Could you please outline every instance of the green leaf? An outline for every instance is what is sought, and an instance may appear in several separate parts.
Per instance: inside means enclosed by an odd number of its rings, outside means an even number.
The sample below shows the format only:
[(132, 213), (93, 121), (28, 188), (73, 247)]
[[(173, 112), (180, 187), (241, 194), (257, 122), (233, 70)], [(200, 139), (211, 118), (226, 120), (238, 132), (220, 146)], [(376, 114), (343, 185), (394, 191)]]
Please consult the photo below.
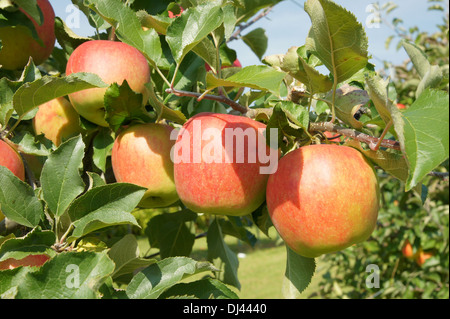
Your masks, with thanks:
[(187, 257), (170, 257), (151, 265), (135, 275), (129, 284), (126, 290), (127, 296), (131, 299), (156, 299), (165, 291), (176, 284), (183, 279), (202, 272), (217, 270), (210, 263), (204, 262), (199, 262)]
[(128, 233), (127, 235), (114, 244), (109, 251), (108, 254), (115, 264), (115, 269), (112, 275), (113, 279), (119, 277), (123, 275), (132, 273), (139, 269), (146, 267), (156, 262), (156, 259), (148, 259), (140, 258), (140, 254), (137, 241), (134, 235)]
[(253, 30), (245, 35), (244, 34), (241, 38), (249, 47), (256, 55), (260, 60), (262, 59), (267, 49), (268, 45), (268, 37), (267, 37), (265, 29), (261, 28), (258, 28)]
[(117, 36), (121, 41), (130, 45), (142, 52), (153, 66), (157, 65), (162, 55), (161, 41), (156, 31), (152, 29), (145, 31), (142, 28), (141, 23), (135, 12), (128, 7), (121, 0), (85, 0), (90, 8), (96, 12), (104, 19), (114, 27)]
[(207, 278), (196, 281), (188, 283), (181, 283), (177, 284), (170, 288), (161, 295), (161, 298), (164, 299), (171, 298), (179, 296), (193, 296), (199, 299), (240, 299), (233, 291), (220, 281), (216, 279), (211, 278)]
[(389, 97), (388, 90), (389, 80), (383, 80), (379, 75), (371, 73), (365, 76), (368, 94), (374, 105), (378, 113), (382, 119), (386, 124), (392, 121), (398, 121), (399, 117), (399, 112), (396, 106), (393, 101)]
[(345, 145), (353, 147), (357, 149), (361, 152), (374, 163), (388, 173), (405, 183), (409, 175), (408, 164), (403, 154), (386, 151), (378, 149), (377, 151), (363, 149), (360, 142), (354, 140), (350, 140), (345, 143)]
[(289, 247), (286, 246), (287, 252), (287, 259), (286, 266), (285, 275), (283, 283), (283, 294), (285, 298), (295, 298), (308, 287), (315, 272), (316, 266), (315, 259), (301, 256), (292, 251)]
[(306, 43), (307, 48), (318, 57), (333, 75), (337, 83), (341, 82), (347, 79), (366, 65), (368, 61), (368, 41), (363, 26), (359, 23), (354, 15), (340, 6), (329, 0), (307, 0), (304, 6), (305, 11), (309, 14), (312, 24)]
[(432, 65), (429, 63), (427, 55), (416, 45), (405, 40), (403, 40), (402, 45), (411, 59), (411, 60), (421, 79), (421, 80), (416, 91), (416, 97), (419, 97), (422, 92), (427, 88), (432, 88), (437, 87), (440, 83), (442, 79), (443, 75), (441, 69), (436, 65)]
[[(114, 271), (114, 264), (107, 255), (106, 252), (64, 252), (57, 255), (48, 261), (36, 272), (29, 272), (24, 276), (16, 281), (17, 289), (17, 293), (16, 298), (23, 299), (91, 299), (100, 297), (98, 290), (105, 280)], [(10, 271), (5, 271), (2, 273), (7, 273)]]
[(63, 48), (64, 52), (70, 55), (78, 46), (87, 41), (92, 40), (89, 38), (79, 36), (72, 31), (65, 23), (60, 17), (55, 17), (55, 34), (58, 44)]
[(179, 124), (183, 124), (186, 122), (186, 118), (184, 114), (180, 111), (171, 109), (163, 103), (154, 91), (152, 82), (150, 82), (145, 85), (147, 87), (149, 94), (149, 103), (155, 110), (158, 115), (158, 119), (165, 119)]
[(13, 100), (15, 92), (25, 83), (32, 82), (41, 78), (41, 75), (39, 70), (33, 63), (31, 58), (28, 63), (25, 67), (21, 75), (20, 79), (16, 81), (12, 81), (5, 77), (0, 80), (0, 92), (3, 92), (0, 95), (0, 123), (3, 127), (7, 125), (10, 118), (14, 111), (14, 107)]
[(301, 137), (304, 132), (309, 126), (309, 113), (307, 108), (289, 101), (279, 101), (274, 105), (273, 109), (273, 113), (268, 122), (266, 131), (268, 135), (267, 140), (270, 140), (270, 134), (271, 128), (278, 128), (278, 145), (284, 145), (283, 140), (284, 136)]
[(34, 254), (46, 254), (52, 257), (55, 253), (51, 246), (56, 242), (56, 237), (54, 233), (50, 231), (42, 231), (39, 227), (35, 227), (28, 233), (24, 237), (16, 238), (11, 238), (3, 242), (0, 247), (0, 261), (3, 261), (7, 259), (12, 258), (19, 260), (29, 255)]
[(179, 18), (175, 19), (168, 28), (166, 39), (172, 51), (175, 61), (179, 64), (187, 53), (191, 50), (212, 32), (220, 26), (223, 22), (223, 13), (221, 7), (221, 1), (213, 0), (215, 1), (208, 1), (198, 6), (191, 8), (182, 14)]
[(72, 202), (68, 210), (69, 215), (75, 228), (68, 240), (70, 242), (91, 232), (102, 228), (115, 225), (128, 224), (139, 226), (135, 218), (130, 212), (135, 208), (142, 198), (147, 189), (133, 184), (121, 183), (115, 183), (93, 188)]
[(85, 146), (80, 135), (70, 139), (64, 142), (51, 154), (50, 154), (43, 167), (41, 175), (42, 194), (50, 210), (57, 216), (61, 216), (74, 199), (83, 192), (85, 186), (79, 172), (79, 168), (82, 162), (84, 155), (84, 150)]
[(285, 76), (284, 73), (267, 66), (261, 65), (254, 65), (243, 68), (235, 74), (225, 79), (218, 78), (208, 71), (206, 78), (208, 91), (222, 86), (237, 87), (246, 87), (258, 90), (268, 91), (279, 97), (280, 86)]
[(195, 213), (185, 210), (175, 213), (163, 213), (152, 218), (147, 225), (146, 232), (149, 238), (151, 246), (154, 247), (160, 248), (160, 252), (161, 258), (176, 256), (189, 256), (192, 250), (193, 245), (195, 241), (195, 236), (189, 229), (185, 223), (195, 220), (197, 216)]
[(14, 0), (14, 3), (20, 7), (24, 11), (28, 14), (29, 14), (32, 19), (39, 25), (42, 25), (43, 21), (43, 16), (41, 11), (37, 4), (36, 0)]
[(10, 170), (5, 167), (0, 165), (0, 209), (5, 216), (21, 225), (29, 227), (34, 227), (38, 225), (40, 220), (44, 213), (42, 202), (36, 197), (32, 187), (15, 176)]
[(410, 173), (406, 185), (406, 190), (410, 190), (416, 185), (431, 171), (449, 157), (449, 98), (447, 93), (440, 91), (430, 89), (426, 89), (420, 96), (408, 109), (401, 113), (401, 117), (403, 121), (402, 135), (399, 131), (401, 130), (398, 124), (395, 128), (399, 136), (400, 142), (409, 164)]
[[(363, 123), (356, 119), (355, 115), (360, 109), (362, 107), (368, 103), (370, 99), (366, 91), (356, 87), (345, 84), (336, 90), (335, 97), (335, 108), (336, 116), (345, 123), (358, 130), (361, 130), (363, 127)], [(327, 101), (332, 101), (332, 94), (331, 91), (326, 97)], [(328, 102), (329, 106), (331, 107), (331, 102)]]
[(96, 167), (98, 167), (101, 171), (106, 172), (107, 157), (110, 156), (114, 141), (114, 139), (109, 129), (105, 128), (101, 128), (98, 133), (93, 140), (93, 161)]
[(134, 120), (149, 121), (149, 116), (143, 105), (143, 98), (142, 94), (134, 92), (129, 86), (126, 80), (120, 85), (114, 82), (105, 92), (104, 102), (106, 113), (105, 118), (112, 130), (117, 131), (119, 127)]
[(14, 108), (18, 115), (22, 117), (30, 111), (38, 106), (56, 98), (67, 95), (71, 93), (91, 88), (102, 88), (109, 87), (99, 77), (98, 75), (90, 73), (74, 73), (68, 76), (64, 77), (45, 76), (35, 81), (22, 85), (15, 93), (13, 99)]
[(240, 289), (241, 286), (238, 277), (237, 272), (239, 265), (239, 261), (236, 254), (229, 247), (225, 242), (221, 228), (216, 217), (209, 227), (207, 235), (208, 253), (208, 260), (212, 261), (217, 258), (221, 260), (224, 266), (223, 282), (227, 284), (231, 285)]

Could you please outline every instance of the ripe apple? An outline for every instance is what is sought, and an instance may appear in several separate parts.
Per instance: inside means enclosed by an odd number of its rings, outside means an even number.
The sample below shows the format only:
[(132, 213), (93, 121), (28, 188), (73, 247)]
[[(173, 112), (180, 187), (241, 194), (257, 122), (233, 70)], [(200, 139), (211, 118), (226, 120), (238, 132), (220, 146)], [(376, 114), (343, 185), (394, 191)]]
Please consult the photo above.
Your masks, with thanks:
[[(189, 121), (185, 123), (178, 135), (174, 150), (174, 173), (176, 189), (181, 200), (188, 208), (195, 212), (200, 213), (240, 216), (251, 213), (264, 202), (268, 174), (262, 174), (260, 169), (263, 165), (259, 156), (255, 156), (261, 147), (259, 143), (249, 144), (251, 134), (261, 142), (267, 155), (270, 151), (261, 132), (267, 126), (249, 118), (241, 116), (226, 114), (200, 113), (192, 117)], [(243, 136), (243, 132), (248, 133), (247, 138)], [(278, 152), (276, 148), (276, 157), (278, 161)], [(234, 138), (231, 133), (236, 133)]]
[[(6, 142), (0, 139), (0, 166), (3, 166), (9, 169), (16, 176), (23, 181), (25, 178), (25, 171), (23, 162), (21, 157), (17, 151), (10, 145)], [(0, 220), (3, 220), (4, 216), (0, 210)]]
[(418, 265), (421, 266), (425, 263), (427, 259), (431, 258), (433, 255), (432, 253), (426, 252), (421, 249), (423, 248), (419, 248), (417, 255), (415, 260)]
[(409, 240), (405, 240), (405, 241), (402, 248), (402, 252), (403, 256), (409, 259), (413, 259), (415, 256), (413, 250), (413, 248)]
[(170, 135), (173, 129), (170, 125), (151, 123), (141, 124), (133, 125), (127, 128), (118, 135), (113, 146), (111, 158), (113, 171), (117, 182), (123, 182), (136, 184), (148, 188), (139, 206), (144, 208), (163, 207), (167, 206), (179, 200), (174, 183), (174, 172), (173, 163), (170, 157), (170, 153), (175, 141), (170, 139)]
[[(137, 49), (127, 44), (120, 42), (104, 40), (92, 40), (82, 44), (75, 49), (69, 58), (66, 68), (66, 75), (79, 72), (88, 72), (97, 74), (105, 83), (110, 84), (115, 83), (122, 84), (125, 79), (133, 91), (143, 94), (143, 104), (146, 104), (149, 97), (149, 93), (144, 85), (150, 81), (150, 70), (149, 65), (144, 55)], [(101, 126), (109, 126), (105, 119), (104, 98), (106, 88), (93, 88), (69, 94), (69, 98), (73, 106), (78, 113), (85, 118), (90, 121)]]
[(55, 32), (54, 30), (55, 16), (54, 10), (48, 0), (37, 0), (37, 4), (41, 10), (43, 15), (43, 23), (40, 25), (25, 12), (20, 9), (32, 22), (36, 30), (37, 34), (42, 41), (42, 45), (32, 37), (31, 32), (27, 27), (23, 25), (0, 27), (0, 40), (3, 46), (0, 51), (0, 65), (5, 69), (14, 70), (23, 68), (28, 62), (30, 56), (32, 57), (35, 64), (38, 65), (44, 62), (50, 56), (55, 44)]
[(13, 258), (9, 258), (5, 260), (0, 262), (0, 271), (2, 270), (13, 269), (22, 266), (40, 267), (41, 266), (51, 258), (48, 255), (44, 254), (38, 254), (36, 255), (29, 255), (23, 258), (18, 260)]
[(75, 135), (81, 132), (79, 115), (72, 106), (68, 100), (63, 97), (59, 97), (41, 105), (39, 107), (38, 111), (33, 119), (33, 127), (36, 134), (44, 134), (45, 137), (53, 142), (56, 146), (60, 145), (62, 141)]
[(397, 108), (400, 109), (406, 109), (407, 108), (406, 105), (399, 103), (397, 103)]
[(378, 182), (374, 170), (360, 152), (350, 147), (331, 144), (322, 144), (301, 147), (289, 153), (280, 159), (278, 169), (269, 179), (267, 187), (267, 205), (269, 214), (275, 227), (288, 246), (299, 255), (312, 258), (328, 253), (335, 252), (365, 240), (370, 236), (376, 225), (380, 199)]

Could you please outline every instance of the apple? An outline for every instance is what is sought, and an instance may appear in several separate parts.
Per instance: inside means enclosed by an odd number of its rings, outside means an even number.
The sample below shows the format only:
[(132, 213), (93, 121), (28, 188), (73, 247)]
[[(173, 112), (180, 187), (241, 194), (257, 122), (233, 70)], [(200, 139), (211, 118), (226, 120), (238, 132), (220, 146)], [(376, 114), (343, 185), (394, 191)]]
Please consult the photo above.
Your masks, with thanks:
[(39, 107), (38, 111), (33, 119), (33, 127), (37, 135), (42, 134), (48, 139), (52, 141), (56, 146), (60, 145), (62, 141), (75, 135), (81, 132), (81, 128), (79, 122), (80, 120), (79, 115), (72, 106), (68, 100), (63, 97), (59, 97), (41, 105)]
[(37, 254), (35, 255), (29, 255), (23, 258), (18, 260), (14, 258), (9, 258), (5, 260), (0, 262), (0, 270), (14, 269), (15, 268), (22, 266), (39, 267), (41, 266), (51, 258), (48, 255), (44, 254)]
[(403, 256), (409, 259), (413, 259), (415, 256), (413, 250), (413, 248), (409, 240), (405, 240), (405, 241), (402, 248), (402, 252)]
[(113, 145), (111, 157), (113, 171), (117, 182), (131, 183), (139, 185), (148, 189), (138, 206), (145, 208), (165, 207), (175, 202), (179, 199), (175, 188), (173, 163), (171, 160), (170, 153), (175, 141), (169, 138), (173, 129), (170, 125), (151, 123), (133, 125), (127, 128), (118, 135)]
[(407, 108), (406, 105), (399, 103), (397, 103), (397, 108), (400, 109), (406, 109)]
[[(7, 168), (15, 175), (24, 182), (25, 176), (25, 171), (23, 162), (21, 157), (19, 153), (9, 144), (3, 140), (0, 139), (0, 166), (3, 166)], [(0, 220), (4, 219), (4, 214), (0, 211)]]
[(27, 27), (23, 25), (0, 27), (0, 41), (2, 44), (0, 51), (0, 65), (5, 69), (14, 70), (23, 68), (28, 62), (30, 55), (33, 59), (35, 65), (41, 64), (49, 57), (53, 50), (55, 43), (55, 29), (54, 31), (55, 15), (54, 11), (48, 0), (37, 0), (37, 4), (41, 10), (43, 15), (43, 23), (40, 25), (26, 13), (20, 9), (32, 22), (36, 30), (37, 34), (42, 41), (42, 45), (32, 37), (31, 32)]
[(25, 178), (25, 171), (23, 162), (21, 157), (17, 151), (8, 143), (3, 140), (0, 140), (0, 165), (6, 167), (16, 176), (23, 181)]
[(380, 197), (378, 181), (373, 168), (358, 150), (349, 147), (330, 144), (304, 146), (290, 152), (280, 159), (277, 171), (269, 177), (267, 188), (267, 208), (273, 224), (284, 241), (294, 252), (305, 257), (314, 258), (324, 254), (338, 251), (367, 239), (375, 228), (378, 214)]
[(425, 263), (427, 259), (431, 258), (433, 255), (432, 253), (426, 252), (421, 249), (423, 248), (419, 248), (417, 255), (415, 259), (416, 263), (420, 266), (421, 266)]
[[(88, 72), (97, 74), (105, 83), (110, 84), (115, 83), (122, 84), (125, 79), (133, 91), (143, 94), (143, 104), (145, 105), (149, 97), (149, 93), (145, 86), (150, 80), (150, 70), (149, 65), (144, 55), (137, 49), (127, 44), (120, 42), (104, 40), (92, 40), (82, 44), (75, 49), (69, 58), (66, 68), (66, 75), (79, 72)], [(69, 94), (69, 98), (74, 108), (81, 116), (94, 123), (107, 128), (108, 124), (105, 119), (104, 96), (107, 88), (93, 88)]]
[[(268, 155), (271, 150), (266, 144), (265, 139), (261, 132), (265, 130), (265, 125), (246, 117), (227, 114), (201, 113), (192, 117), (184, 125), (177, 138), (174, 149), (174, 173), (176, 189), (181, 200), (192, 211), (199, 213), (240, 216), (251, 213), (263, 203), (265, 198), (265, 191), (269, 174), (261, 174), (262, 165), (259, 155), (259, 147)], [(249, 140), (252, 135), (259, 143), (250, 144)], [(275, 149), (275, 159), (278, 160), (278, 149)], [(247, 137), (242, 136), (246, 133)]]

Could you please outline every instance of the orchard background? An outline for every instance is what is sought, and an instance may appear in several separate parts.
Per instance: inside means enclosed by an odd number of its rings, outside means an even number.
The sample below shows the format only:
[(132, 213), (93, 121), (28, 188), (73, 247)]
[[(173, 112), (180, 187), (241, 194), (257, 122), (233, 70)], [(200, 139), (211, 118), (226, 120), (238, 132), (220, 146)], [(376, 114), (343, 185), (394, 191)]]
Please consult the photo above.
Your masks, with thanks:
[[(386, 37), (385, 49), (404, 51), (408, 59), (403, 63), (392, 64), (375, 59), (367, 52), (366, 21), (360, 21), (350, 12), (328, 0), (307, 0), (303, 5), (310, 24), (305, 26), (305, 40), (299, 41), (296, 30), (285, 30), (290, 35), (289, 50), (267, 55), (267, 38), (263, 22), (282, 1), (266, 0), (203, 1), (199, 0), (167, 1), (73, 0), (89, 21), (93, 34), (80, 36), (64, 17), (57, 17), (54, 24), (56, 44), (44, 59), (38, 56), (12, 67), (7, 66), (26, 52), (26, 46), (6, 57), (0, 54), (0, 138), (18, 151), (25, 165), (23, 178), (0, 165), (0, 209), (6, 217), (0, 223), (0, 298), (398, 298), (448, 298), (449, 253), (448, 158), (448, 4), (443, 1), (429, 1), (429, 14), (440, 15), (434, 30), (425, 32), (418, 27), (404, 28), (394, 2), (375, 4), (375, 22), (390, 26), (394, 35)], [(274, 228), (265, 203), (250, 214), (243, 216), (196, 214), (179, 201), (162, 208), (139, 208), (146, 188), (116, 181), (111, 165), (113, 142), (123, 129), (139, 123), (163, 123), (178, 127), (200, 112), (244, 114), (278, 130), (283, 155), (310, 144), (337, 144), (333, 136), (338, 136), (339, 142), (357, 149), (375, 166), (379, 181), (381, 202), (376, 229), (367, 240), (337, 252), (311, 258), (302, 257), (286, 247)], [(66, 74), (67, 61), (75, 49), (85, 42), (99, 39), (123, 42), (139, 50), (150, 64), (150, 82), (145, 86), (148, 93), (134, 92), (127, 83), (105, 84), (97, 74), (83, 73)], [(67, 96), (87, 88), (107, 88), (103, 107), (107, 126), (101, 126), (73, 113), (68, 132), (53, 136), (36, 132), (39, 106), (56, 99), (70, 109)], [(36, 20), (47, 18), (34, 1), (0, 1), (0, 49), (7, 50), (9, 26), (20, 26), (29, 39), (41, 36), (24, 12)], [(258, 59), (257, 66), (232, 64), (241, 54), (230, 48), (239, 42), (248, 47)], [(328, 194), (331, 201), (340, 198), (351, 200), (353, 194)], [(319, 43), (332, 43), (331, 49), (320, 47)], [(7, 158), (3, 147), (0, 160)], [(343, 58), (343, 64), (336, 64), (336, 58)]]

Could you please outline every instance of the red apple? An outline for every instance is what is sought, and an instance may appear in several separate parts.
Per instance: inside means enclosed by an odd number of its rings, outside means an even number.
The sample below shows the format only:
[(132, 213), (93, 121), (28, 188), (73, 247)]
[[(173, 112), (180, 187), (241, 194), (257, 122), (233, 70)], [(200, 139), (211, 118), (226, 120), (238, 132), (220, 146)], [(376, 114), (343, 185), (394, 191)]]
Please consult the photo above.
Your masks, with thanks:
[(279, 162), (278, 170), (270, 176), (267, 187), (267, 207), (274, 226), (288, 246), (299, 255), (314, 258), (326, 253), (335, 252), (365, 240), (369, 237), (375, 228), (379, 207), (379, 186), (374, 170), (361, 153), (351, 147), (329, 144), (303, 146), (285, 155)]
[(51, 258), (48, 255), (44, 254), (38, 254), (36, 255), (29, 255), (23, 258), (18, 260), (13, 258), (9, 258), (5, 260), (0, 262), (0, 271), (2, 270), (13, 269), (22, 266), (39, 267), (41, 266)]
[(413, 250), (413, 248), (409, 240), (405, 240), (405, 241), (402, 248), (402, 252), (403, 256), (409, 259), (413, 259), (415, 256)]
[[(265, 129), (265, 125), (246, 117), (226, 114), (200, 113), (187, 121), (178, 135), (174, 150), (174, 172), (176, 189), (181, 200), (192, 211), (199, 213), (217, 214), (239, 216), (251, 213), (264, 202), (266, 186), (269, 174), (261, 173), (263, 165), (259, 153), (272, 154), (271, 150), (266, 144), (265, 139), (262, 133)], [(275, 148), (275, 160), (278, 161), (278, 150)]]
[(170, 153), (175, 141), (170, 139), (173, 128), (168, 125), (150, 123), (130, 126), (119, 134), (116, 139), (113, 146), (111, 158), (113, 171), (117, 182), (123, 182), (136, 184), (148, 188), (139, 206), (145, 208), (164, 207), (174, 203), (179, 199), (176, 190), (174, 182), (173, 162), (171, 160)]
[(407, 108), (406, 105), (399, 103), (397, 103), (397, 108), (400, 109), (406, 109)]
[(431, 258), (433, 255), (432, 253), (426, 252), (421, 249), (423, 248), (419, 248), (419, 250), (417, 253), (416, 259), (415, 260), (418, 265), (421, 266), (425, 263), (427, 259)]
[[(66, 75), (79, 72), (88, 72), (97, 74), (105, 83), (110, 84), (114, 83), (122, 84), (125, 79), (128, 83), (130, 88), (136, 92), (143, 94), (143, 103), (146, 104), (149, 94), (145, 86), (150, 80), (150, 70), (149, 65), (145, 57), (139, 50), (125, 43), (105, 40), (94, 40), (83, 43), (75, 49), (69, 58), (66, 68)], [(94, 88), (73, 93), (68, 96), (73, 106), (79, 114), (88, 120), (101, 126), (109, 126), (105, 119), (104, 98), (106, 88)]]
[(38, 111), (33, 119), (33, 127), (36, 134), (44, 134), (45, 137), (53, 142), (56, 146), (60, 145), (62, 141), (75, 135), (81, 132), (81, 128), (79, 122), (80, 121), (78, 113), (74, 109), (68, 100), (63, 97), (59, 97), (41, 105), (39, 107)]
[[(10, 145), (6, 142), (0, 139), (0, 166), (3, 166), (9, 169), (16, 176), (23, 181), (25, 178), (25, 171), (23, 162), (21, 157), (17, 151)], [(4, 216), (0, 210), (0, 220), (3, 220)]]
[(36, 30), (37, 34), (43, 43), (42, 45), (32, 37), (31, 32), (27, 27), (19, 25), (14, 27), (8, 26), (0, 28), (0, 40), (3, 46), (0, 51), (0, 65), (5, 69), (14, 70), (23, 68), (28, 62), (30, 56), (32, 57), (35, 64), (38, 65), (42, 63), (49, 57), (53, 50), (55, 43), (55, 32), (54, 30), (55, 16), (54, 10), (48, 0), (37, 0), (37, 3), (43, 14), (43, 22), (40, 26), (26, 13), (22, 10), (32, 22)]

